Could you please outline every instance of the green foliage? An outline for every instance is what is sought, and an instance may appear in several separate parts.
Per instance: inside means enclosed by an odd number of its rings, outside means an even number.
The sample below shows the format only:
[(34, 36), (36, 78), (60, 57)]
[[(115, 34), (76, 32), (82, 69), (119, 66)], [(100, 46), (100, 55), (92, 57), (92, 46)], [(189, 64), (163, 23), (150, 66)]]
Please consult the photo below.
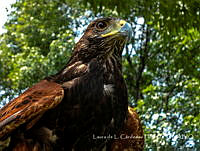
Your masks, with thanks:
[[(5, 25), (7, 32), (0, 37), (1, 41), (0, 50), (1, 79), (0, 84), (3, 90), (10, 91), (19, 92), (30, 86), (34, 83), (38, 81), (48, 75), (56, 73), (60, 69), (61, 69), (66, 62), (69, 56), (74, 44), (74, 40), (73, 31), (70, 27), (72, 20), (75, 15), (74, 11), (66, 5), (55, 1), (48, 2), (44, 0), (40, 1), (28, 1), (24, 0), (22, 1), (18, 1), (12, 6), (14, 11), (10, 14), (8, 22)], [(72, 14), (69, 17), (68, 13)]]
[(153, 24), (160, 28), (164, 29), (163, 30), (167, 29), (173, 31), (173, 32), (178, 31), (180, 27), (187, 29), (190, 25), (199, 29), (200, 18), (199, 14), (200, 6), (200, 1), (198, 0), (189, 1), (187, 0), (171, 0), (169, 1), (163, 0), (119, 0), (121, 1), (115, 0), (76, 0), (71, 2), (77, 2), (82, 3), (93, 10), (97, 13), (102, 12), (106, 9), (115, 10), (122, 16), (126, 18), (137, 16), (141, 16), (145, 18), (145, 19), (149, 24)]
[(96, 16), (112, 16), (124, 18), (133, 25), (134, 37), (132, 41), (125, 49), (123, 55), (123, 71), (128, 87), (130, 104), (136, 108), (141, 117), (144, 128), (146, 139), (145, 150), (176, 150), (180, 149), (184, 150), (188, 149), (199, 150), (200, 146), (200, 63), (200, 34), (199, 30), (200, 18), (200, 0), (195, 0), (191, 1), (181, 0), (168, 1), (160, 0), (153, 1), (135, 0), (130, 1), (128, 0), (119, 1), (113, 0), (99, 0), (95, 1), (77, 0), (58, 1), (54, 0), (19, 0), (13, 6), (14, 10), (10, 15), (8, 22), (4, 25), (8, 31), (0, 36), (0, 91), (1, 100), (5, 100), (8, 95), (11, 98), (33, 84), (46, 76), (53, 74), (60, 70), (66, 63), (74, 44), (74, 34), (80, 35), (85, 25)]

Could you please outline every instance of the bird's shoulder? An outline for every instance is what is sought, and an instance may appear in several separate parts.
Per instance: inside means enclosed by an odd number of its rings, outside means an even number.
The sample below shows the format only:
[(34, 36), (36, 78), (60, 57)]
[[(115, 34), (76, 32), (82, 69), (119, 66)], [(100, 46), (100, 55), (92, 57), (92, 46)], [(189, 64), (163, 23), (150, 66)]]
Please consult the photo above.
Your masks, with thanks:
[(53, 108), (59, 104), (64, 96), (64, 91), (61, 85), (51, 81), (45, 80), (43, 80), (38, 83), (34, 85), (30, 88), (28, 89), (18, 97), (11, 101), (0, 110), (0, 139), (4, 138), (5, 137), (22, 124), (27, 123), (26, 128), (28, 129), (32, 127), (43, 114), (45, 112), (49, 109)]

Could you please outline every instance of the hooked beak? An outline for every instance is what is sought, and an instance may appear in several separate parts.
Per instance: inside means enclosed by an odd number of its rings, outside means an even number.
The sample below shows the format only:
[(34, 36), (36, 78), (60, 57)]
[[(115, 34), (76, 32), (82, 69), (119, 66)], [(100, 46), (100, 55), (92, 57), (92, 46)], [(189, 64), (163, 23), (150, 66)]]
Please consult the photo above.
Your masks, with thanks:
[(123, 20), (116, 20), (116, 21), (115, 25), (113, 25), (109, 32), (101, 35), (102, 37), (106, 37), (110, 36), (117, 35), (117, 34), (125, 38), (126, 38), (127, 42), (131, 40), (133, 31), (132, 30), (131, 25), (125, 21)]

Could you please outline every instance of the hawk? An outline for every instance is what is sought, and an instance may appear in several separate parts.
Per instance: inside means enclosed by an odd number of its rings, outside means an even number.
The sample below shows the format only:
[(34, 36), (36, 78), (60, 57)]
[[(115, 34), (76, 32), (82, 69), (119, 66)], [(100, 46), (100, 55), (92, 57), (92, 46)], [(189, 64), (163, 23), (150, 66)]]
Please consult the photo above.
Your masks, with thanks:
[[(126, 21), (114, 18), (100, 18), (91, 22), (87, 28), (84, 34), (75, 46), (74, 50), (71, 57), (64, 68), (56, 74), (46, 78), (37, 83), (23, 93), (18, 97), (11, 101), (0, 110), (0, 142), (7, 145), (3, 150), (16, 151), (68, 151), (73, 150), (77, 151), (100, 150), (105, 149), (113, 151), (122, 148), (134, 148), (123, 142), (119, 136), (123, 134), (129, 135), (133, 132), (138, 135), (143, 135), (141, 128), (140, 122), (134, 122), (139, 119), (128, 110), (128, 98), (126, 85), (122, 73), (122, 51), (125, 45), (130, 38), (132, 33), (131, 26)], [(130, 140), (132, 145), (137, 141), (135, 140)], [(135, 123), (132, 125), (129, 123)]]

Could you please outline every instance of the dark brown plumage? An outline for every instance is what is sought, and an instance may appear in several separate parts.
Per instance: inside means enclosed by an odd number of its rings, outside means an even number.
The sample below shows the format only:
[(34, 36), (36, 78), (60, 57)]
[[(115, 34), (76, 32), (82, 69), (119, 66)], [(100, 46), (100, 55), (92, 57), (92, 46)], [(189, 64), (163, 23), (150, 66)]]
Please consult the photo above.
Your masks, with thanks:
[[(79, 151), (98, 150), (106, 149), (113, 150), (113, 143), (120, 143), (109, 139), (95, 139), (94, 137), (99, 136), (118, 135), (122, 133), (127, 124), (127, 119), (133, 119), (128, 114), (128, 104), (127, 89), (122, 75), (121, 54), (124, 46), (130, 37), (131, 29), (125, 21), (113, 18), (102, 18), (91, 22), (83, 36), (76, 45), (71, 58), (65, 67), (57, 74), (46, 78), (27, 90), (17, 98), (13, 100), (0, 110), (0, 138), (1, 142), (9, 142), (6, 140), (10, 139), (9, 144), (4, 150), (21, 151), (53, 151), (57, 150), (62, 151), (75, 150)], [(142, 135), (141, 130), (137, 134)], [(140, 125), (136, 124), (137, 128)]]
[(127, 119), (124, 124), (123, 128), (121, 129), (120, 133), (118, 133), (117, 137), (118, 138), (113, 141), (112, 140), (111, 151), (143, 151), (144, 145), (144, 136), (142, 126), (139, 118), (136, 112), (133, 108), (129, 107), (128, 110), (128, 115)]

